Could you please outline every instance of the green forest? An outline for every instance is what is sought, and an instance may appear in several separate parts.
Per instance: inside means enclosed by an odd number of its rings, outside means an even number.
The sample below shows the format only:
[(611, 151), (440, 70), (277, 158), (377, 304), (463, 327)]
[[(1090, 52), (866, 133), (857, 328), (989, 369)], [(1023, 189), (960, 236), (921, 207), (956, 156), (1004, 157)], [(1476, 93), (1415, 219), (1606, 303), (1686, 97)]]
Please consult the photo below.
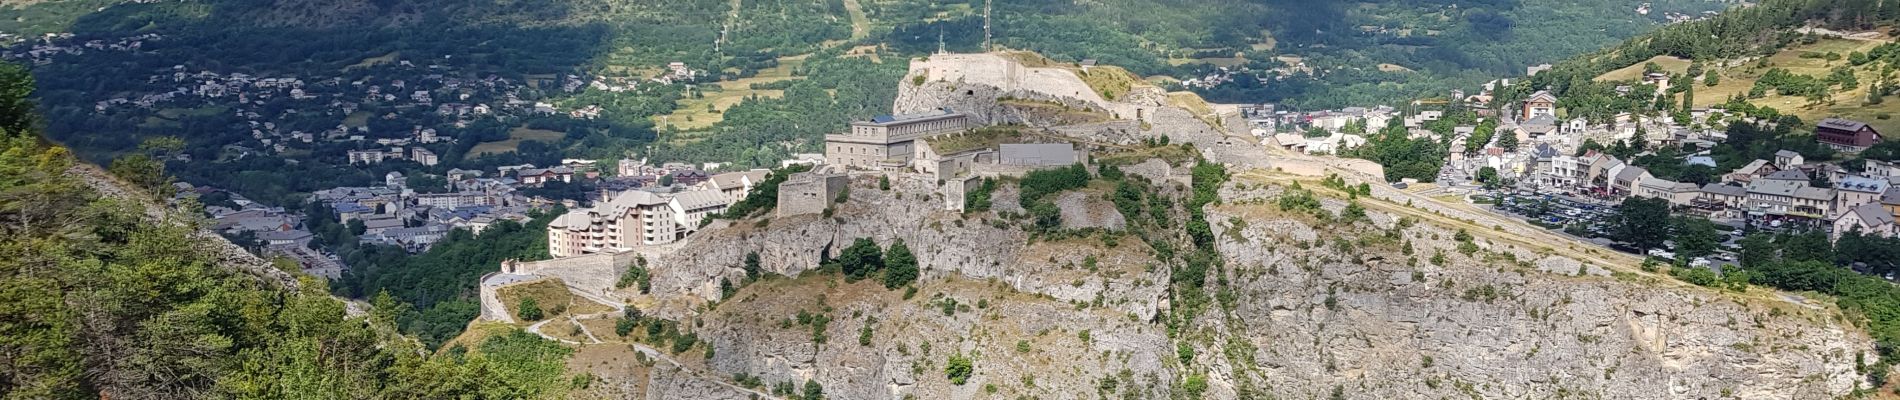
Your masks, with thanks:
[(348, 317), (343, 302), (331, 297), (322, 280), (301, 275), (293, 288), (223, 268), (193, 232), (202, 222), (191, 208), (160, 221), (146, 217), (144, 200), (104, 197), (68, 172), (77, 162), (67, 149), (42, 144), (27, 99), (32, 83), (17, 66), (0, 64), (0, 355), (0, 399), (190, 398), (557, 398), (572, 386), (561, 374), (569, 349), (521, 331), (493, 336), (470, 348), (458, 348), (433, 355), (394, 331), (391, 310), (378, 308), (364, 317)]

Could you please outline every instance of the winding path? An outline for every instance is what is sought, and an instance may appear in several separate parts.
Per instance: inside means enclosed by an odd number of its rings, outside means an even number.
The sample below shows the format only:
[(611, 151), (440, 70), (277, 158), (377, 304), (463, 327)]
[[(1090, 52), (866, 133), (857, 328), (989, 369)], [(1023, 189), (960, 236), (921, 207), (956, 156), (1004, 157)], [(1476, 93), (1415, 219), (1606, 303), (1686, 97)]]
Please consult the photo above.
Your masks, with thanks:
[[(569, 292), (576, 296), (611, 307), (611, 311), (567, 316), (562, 319), (550, 319), (537, 322), (528, 326), (525, 330), (548, 340), (576, 346), (604, 344), (608, 344), (589, 330), (581, 321), (585, 320), (608, 319), (616, 318), (624, 313), (626, 305), (620, 302), (611, 301), (585, 291), (569, 286)], [(651, 359), (662, 361), (677, 368), (681, 373), (737, 391), (749, 394), (762, 399), (781, 399), (775, 395), (733, 384), (722, 378), (714, 376), (689, 366), (663, 351), (641, 343), (625, 342), (634, 350), (645, 355)], [(585, 338), (585, 343), (558, 337), (542, 332), (547, 323), (562, 320), (577, 327)]]

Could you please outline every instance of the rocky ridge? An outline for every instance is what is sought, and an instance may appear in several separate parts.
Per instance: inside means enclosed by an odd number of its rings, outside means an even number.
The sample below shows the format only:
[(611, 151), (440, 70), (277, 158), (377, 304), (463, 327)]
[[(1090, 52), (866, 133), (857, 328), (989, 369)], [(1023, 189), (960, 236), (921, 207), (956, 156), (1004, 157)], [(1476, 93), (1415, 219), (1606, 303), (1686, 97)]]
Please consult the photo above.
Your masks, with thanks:
[[(1233, 128), (1209, 125), (1207, 116), (1157, 102), (1140, 128), (1088, 137), (1106, 143), (1131, 144), (1162, 135), (1195, 145), (1209, 160), (1228, 164), (1236, 177), (1206, 209), (1222, 259), (1209, 278), (1209, 304), (1190, 315), (1177, 311), (1168, 269), (1141, 240), (1090, 235), (1032, 242), (1014, 217), (1012, 185), (996, 193), (997, 211), (965, 215), (940, 210), (934, 182), (898, 176), (891, 191), (878, 190), (874, 176), (857, 176), (848, 199), (831, 214), (740, 221), (700, 233), (677, 246), (648, 251), (654, 273), (652, 294), (615, 292), (659, 316), (687, 322), (717, 351), (702, 366), (715, 374), (756, 377), (767, 383), (816, 381), (835, 399), (1018, 397), (1074, 399), (1110, 397), (1321, 398), (1337, 393), (1348, 398), (1830, 398), (1862, 386), (1856, 363), (1871, 362), (1872, 346), (1863, 332), (1840, 325), (1832, 308), (1787, 302), (1765, 291), (1722, 293), (1631, 270), (1626, 258), (1569, 253), (1520, 224), (1441, 204), (1374, 184), (1364, 221), (1337, 218), (1349, 201), (1321, 196), (1326, 217), (1282, 210), (1274, 204), (1290, 180), (1316, 185), (1317, 176), (1337, 172), (1351, 183), (1376, 182), (1377, 165), (1283, 154), (1227, 134)], [(965, 78), (903, 85), (897, 111), (945, 107), (978, 114), (1007, 97), (1113, 110), (1116, 105), (1013, 88), (1019, 82)], [(915, 294), (810, 271), (858, 237), (886, 246), (901, 238), (916, 252), (923, 272)], [(1128, 169), (1159, 183), (1165, 196), (1182, 197), (1186, 167), (1150, 161)], [(756, 250), (766, 271), (795, 278), (768, 278), (720, 299), (719, 281), (743, 281), (741, 259)], [(951, 355), (972, 357), (976, 370), (965, 385), (946, 381), (944, 367)], [(1455, 240), (1454, 225), (1475, 229), (1470, 244)], [(988, 122), (1020, 122), (999, 110), (985, 114)]]

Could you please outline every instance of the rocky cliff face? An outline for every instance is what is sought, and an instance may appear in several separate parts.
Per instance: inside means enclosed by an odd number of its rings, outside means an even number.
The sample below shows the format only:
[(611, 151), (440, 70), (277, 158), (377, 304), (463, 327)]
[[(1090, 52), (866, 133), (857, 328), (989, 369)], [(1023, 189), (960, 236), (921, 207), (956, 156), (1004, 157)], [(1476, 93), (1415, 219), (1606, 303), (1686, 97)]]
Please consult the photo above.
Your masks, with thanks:
[[(1327, 398), (1439, 399), (1444, 398), (1832, 398), (1862, 387), (1857, 362), (1873, 363), (1872, 343), (1828, 306), (1765, 290), (1725, 294), (1632, 269), (1629, 259), (1554, 240), (1530, 227), (1374, 185), (1363, 219), (1338, 219), (1348, 201), (1322, 197), (1326, 217), (1275, 206), (1286, 181), (1339, 172), (1352, 181), (1377, 181), (1376, 165), (1280, 154), (1232, 135), (1239, 120), (1194, 111), (1142, 92), (1109, 102), (1066, 79), (977, 57), (972, 63), (915, 63), (899, 94), (897, 113), (950, 106), (987, 123), (1059, 124), (1021, 102), (1118, 115), (1140, 109), (1141, 121), (1121, 120), (1055, 127), (1060, 133), (1099, 143), (1130, 144), (1161, 136), (1194, 144), (1203, 156), (1237, 173), (1205, 211), (1220, 254), (1199, 297), (1186, 298), (1153, 247), (1115, 230), (1127, 227), (1097, 189), (1059, 194), (1065, 220), (1075, 227), (1109, 228), (1031, 241), (1008, 183), (995, 195), (996, 211), (964, 214), (941, 211), (935, 183), (920, 177), (894, 177), (892, 191), (878, 190), (874, 176), (861, 176), (832, 214), (749, 221), (696, 234), (681, 245), (653, 253), (653, 294), (620, 292), (654, 314), (685, 322), (716, 350), (701, 366), (715, 375), (754, 376), (767, 384), (817, 382), (831, 399), (948, 398)], [(916, 253), (923, 271), (914, 293), (809, 272), (858, 237), (887, 246), (900, 238)], [(1124, 168), (1158, 184), (1157, 193), (1180, 201), (1188, 181), (1184, 167), (1153, 160)], [(741, 282), (743, 257), (758, 251), (766, 271), (779, 274), (720, 299), (719, 281)], [(968, 383), (952, 383), (944, 369), (953, 356), (974, 359)], [(1477, 237), (1468, 243), (1452, 239), (1461, 228)]]
[[(705, 364), (716, 374), (747, 374), (771, 383), (816, 381), (836, 399), (966, 398), (1029, 395), (1045, 398), (1166, 397), (1199, 389), (1206, 398), (1245, 398), (1269, 393), (1281, 398), (1323, 398), (1338, 390), (1350, 398), (1434, 399), (1439, 398), (1826, 398), (1848, 393), (1859, 383), (1855, 359), (1873, 352), (1864, 334), (1837, 325), (1830, 308), (1780, 300), (1771, 293), (1721, 293), (1607, 265), (1588, 265), (1554, 250), (1514, 247), (1480, 232), (1469, 247), (1452, 239), (1456, 231), (1390, 203), (1373, 202), (1367, 220), (1351, 224), (1280, 211), (1273, 203), (1279, 187), (1230, 183), (1220, 204), (1208, 207), (1225, 266), (1210, 278), (1208, 305), (1191, 319), (1171, 323), (1167, 270), (1140, 241), (1124, 237), (1110, 248), (1099, 235), (1029, 243), (1017, 224), (986, 213), (965, 216), (932, 210), (933, 198), (896, 194), (925, 182), (904, 182), (889, 193), (861, 181), (834, 218), (774, 220), (764, 227), (735, 228), (708, 239), (719, 244), (665, 258), (656, 266), (656, 295), (707, 298), (707, 282), (740, 277), (736, 267), (746, 251), (760, 251), (768, 270), (793, 275), (816, 267), (819, 253), (865, 236), (886, 244), (901, 237), (917, 252), (925, 273), (914, 295), (832, 275), (772, 279), (750, 285), (708, 311), (681, 310), (717, 352)], [(967, 384), (950, 384), (943, 369), (951, 354), (975, 357), (975, 374)], [(830, 318), (825, 324), (799, 322), (800, 313)], [(1344, 200), (1325, 200), (1330, 213), (1341, 211)], [(1190, 378), (1207, 385), (1191, 389)]]
[[(1534, 250), (1493, 243), (1480, 234), (1468, 256), (1452, 238), (1455, 231), (1432, 224), (1406, 225), (1379, 213), (1350, 227), (1279, 215), (1276, 207), (1263, 205), (1215, 206), (1209, 220), (1223, 222), (1220, 247), (1228, 262), (1227, 276), (1241, 289), (1230, 316), (1203, 315), (1192, 328), (1243, 340), (1255, 350), (1249, 357), (1220, 357), (1232, 348), (1203, 352), (1215, 395), (1230, 395), (1248, 389), (1319, 396), (1335, 388), (1373, 398), (1443, 398), (1475, 393), (1487, 398), (1828, 398), (1852, 391), (1863, 378), (1854, 370), (1857, 355), (1873, 356), (1867, 337), (1834, 324), (1827, 308), (1769, 298), (1770, 293), (1733, 294), (1688, 287), (1664, 277), (1606, 271), (1601, 266), (1585, 265), (1546, 249)], [(1232, 204), (1271, 199), (1276, 190), (1230, 191), (1224, 195)], [(1429, 261), (1442, 253), (1444, 263)], [(1334, 212), (1344, 203), (1332, 201)]]

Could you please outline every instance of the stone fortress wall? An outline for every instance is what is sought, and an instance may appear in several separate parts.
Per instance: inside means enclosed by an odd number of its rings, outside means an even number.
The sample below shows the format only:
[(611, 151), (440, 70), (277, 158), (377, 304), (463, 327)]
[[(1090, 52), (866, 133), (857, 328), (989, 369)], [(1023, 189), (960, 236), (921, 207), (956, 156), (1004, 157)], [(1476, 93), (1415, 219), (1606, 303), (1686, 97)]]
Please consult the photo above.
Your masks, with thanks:
[(926, 59), (913, 60), (903, 85), (911, 85), (916, 76), (924, 76), (927, 85), (947, 83), (954, 87), (966, 83), (977, 83), (993, 87), (998, 93), (978, 93), (971, 89), (934, 96), (936, 101), (928, 98), (913, 98), (907, 101), (902, 94), (894, 107), (896, 113), (914, 113), (947, 106), (960, 112), (973, 113), (981, 123), (996, 123), (994, 114), (982, 112), (981, 107), (958, 107), (950, 98), (963, 97), (993, 101), (1003, 97), (1048, 100), (1105, 111), (1114, 118), (1130, 120), (1147, 120), (1162, 103), (1158, 100), (1166, 97), (1159, 88), (1140, 88), (1116, 101), (1104, 99), (1070, 69), (1049, 67), (1029, 67), (1006, 56), (992, 53), (973, 54), (935, 54)]

